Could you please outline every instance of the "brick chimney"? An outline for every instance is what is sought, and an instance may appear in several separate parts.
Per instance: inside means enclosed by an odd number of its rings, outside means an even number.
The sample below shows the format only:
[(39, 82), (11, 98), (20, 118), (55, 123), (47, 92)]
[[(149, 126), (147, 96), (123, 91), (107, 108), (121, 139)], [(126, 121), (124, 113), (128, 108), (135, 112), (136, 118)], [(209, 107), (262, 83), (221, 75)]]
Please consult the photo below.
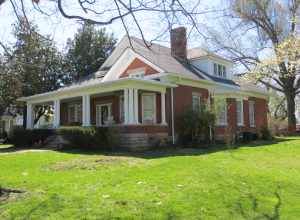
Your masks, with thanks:
[(172, 29), (170, 34), (171, 42), (171, 55), (176, 58), (180, 60), (185, 61), (187, 60), (187, 43), (186, 32), (186, 28), (184, 27), (177, 27), (179, 28)]

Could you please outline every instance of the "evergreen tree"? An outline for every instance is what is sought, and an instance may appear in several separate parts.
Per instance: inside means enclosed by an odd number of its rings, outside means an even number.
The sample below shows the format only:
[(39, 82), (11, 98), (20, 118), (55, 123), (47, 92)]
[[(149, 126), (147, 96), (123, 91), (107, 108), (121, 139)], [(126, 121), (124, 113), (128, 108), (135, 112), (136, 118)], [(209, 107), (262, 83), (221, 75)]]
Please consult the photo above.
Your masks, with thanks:
[(114, 38), (113, 34), (108, 34), (105, 28), (98, 30), (95, 27), (95, 26), (85, 22), (81, 28), (77, 32), (73, 40), (69, 39), (67, 45), (67, 57), (70, 62), (72, 74), (75, 80), (88, 75), (94, 72), (96, 72), (110, 54), (114, 48), (116, 43), (116, 39)]

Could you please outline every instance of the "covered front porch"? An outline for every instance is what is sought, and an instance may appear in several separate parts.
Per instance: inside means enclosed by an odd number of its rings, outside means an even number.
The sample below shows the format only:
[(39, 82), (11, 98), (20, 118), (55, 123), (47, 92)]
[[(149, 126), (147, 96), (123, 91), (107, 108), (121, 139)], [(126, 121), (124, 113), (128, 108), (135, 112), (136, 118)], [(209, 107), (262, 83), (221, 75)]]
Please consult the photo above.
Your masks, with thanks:
[(35, 106), (40, 105), (51, 105), (53, 110), (53, 119), (52, 128), (58, 128), (61, 126), (125, 126), (134, 125), (138, 126), (142, 125), (149, 126), (167, 126), (166, 113), (166, 89), (174, 85), (154, 81), (137, 79), (123, 79), (117, 80), (113, 83), (101, 83), (97, 85), (91, 85), (71, 91), (70, 89), (54, 91), (43, 95), (32, 96), (30, 100), (25, 100), (27, 105), (26, 128), (31, 129), (35, 128), (34, 124)]

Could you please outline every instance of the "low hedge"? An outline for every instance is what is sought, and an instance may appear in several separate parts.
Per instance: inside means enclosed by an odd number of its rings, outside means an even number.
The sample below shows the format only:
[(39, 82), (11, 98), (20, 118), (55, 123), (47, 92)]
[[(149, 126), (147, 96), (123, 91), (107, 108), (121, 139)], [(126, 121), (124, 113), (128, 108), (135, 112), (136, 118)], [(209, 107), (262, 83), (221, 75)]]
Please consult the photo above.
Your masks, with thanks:
[(111, 150), (117, 143), (118, 142), (116, 138), (113, 134), (113, 130), (111, 128), (103, 127), (63, 127), (59, 129), (58, 130), (58, 134), (59, 134), (73, 147), (77, 147), (87, 149), (98, 149)]
[(42, 146), (45, 142), (46, 139), (50, 136), (55, 134), (55, 131), (50, 129), (31, 129), (33, 130), (26, 129), (19, 127), (17, 127), (13, 129), (13, 130), (10, 137), (10, 142), (16, 146), (17, 147), (31, 147), (35, 145), (37, 145)]

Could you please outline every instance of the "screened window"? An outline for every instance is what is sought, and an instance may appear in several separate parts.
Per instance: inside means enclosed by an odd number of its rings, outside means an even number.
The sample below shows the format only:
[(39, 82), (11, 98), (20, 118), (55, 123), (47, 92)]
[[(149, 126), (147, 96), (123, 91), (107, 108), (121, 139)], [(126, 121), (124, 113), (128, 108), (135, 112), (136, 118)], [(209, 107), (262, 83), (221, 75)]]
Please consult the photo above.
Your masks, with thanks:
[(215, 62), (214, 65), (214, 75), (216, 75), (217, 77), (218, 73), (218, 66)]
[(226, 68), (227, 67), (223, 66), (223, 77), (226, 78), (227, 77)]
[(244, 125), (243, 124), (243, 101), (241, 100), (237, 100), (236, 103), (237, 120), (237, 124), (240, 126)]
[(70, 104), (68, 107), (68, 119), (69, 123), (77, 123), (75, 122), (81, 123), (82, 121), (82, 105), (80, 104)]
[(128, 74), (130, 78), (143, 78), (145, 75), (145, 68), (139, 68), (135, 69), (127, 71)]
[(113, 120), (111, 107), (111, 103), (107, 104), (102, 104), (96, 105), (96, 126), (101, 126), (111, 124), (113, 123)]
[(254, 109), (255, 105), (254, 101), (249, 101), (249, 121), (250, 127), (255, 127), (255, 114)]
[(200, 111), (201, 102), (201, 98), (200, 94), (193, 94), (192, 97), (192, 107), (193, 111)]
[(218, 125), (227, 125), (227, 104), (226, 100), (223, 100), (217, 104), (218, 106), (216, 114), (217, 120), (216, 120)]
[(156, 123), (156, 109), (155, 94), (143, 94), (142, 97), (142, 111), (143, 123), (150, 124)]

